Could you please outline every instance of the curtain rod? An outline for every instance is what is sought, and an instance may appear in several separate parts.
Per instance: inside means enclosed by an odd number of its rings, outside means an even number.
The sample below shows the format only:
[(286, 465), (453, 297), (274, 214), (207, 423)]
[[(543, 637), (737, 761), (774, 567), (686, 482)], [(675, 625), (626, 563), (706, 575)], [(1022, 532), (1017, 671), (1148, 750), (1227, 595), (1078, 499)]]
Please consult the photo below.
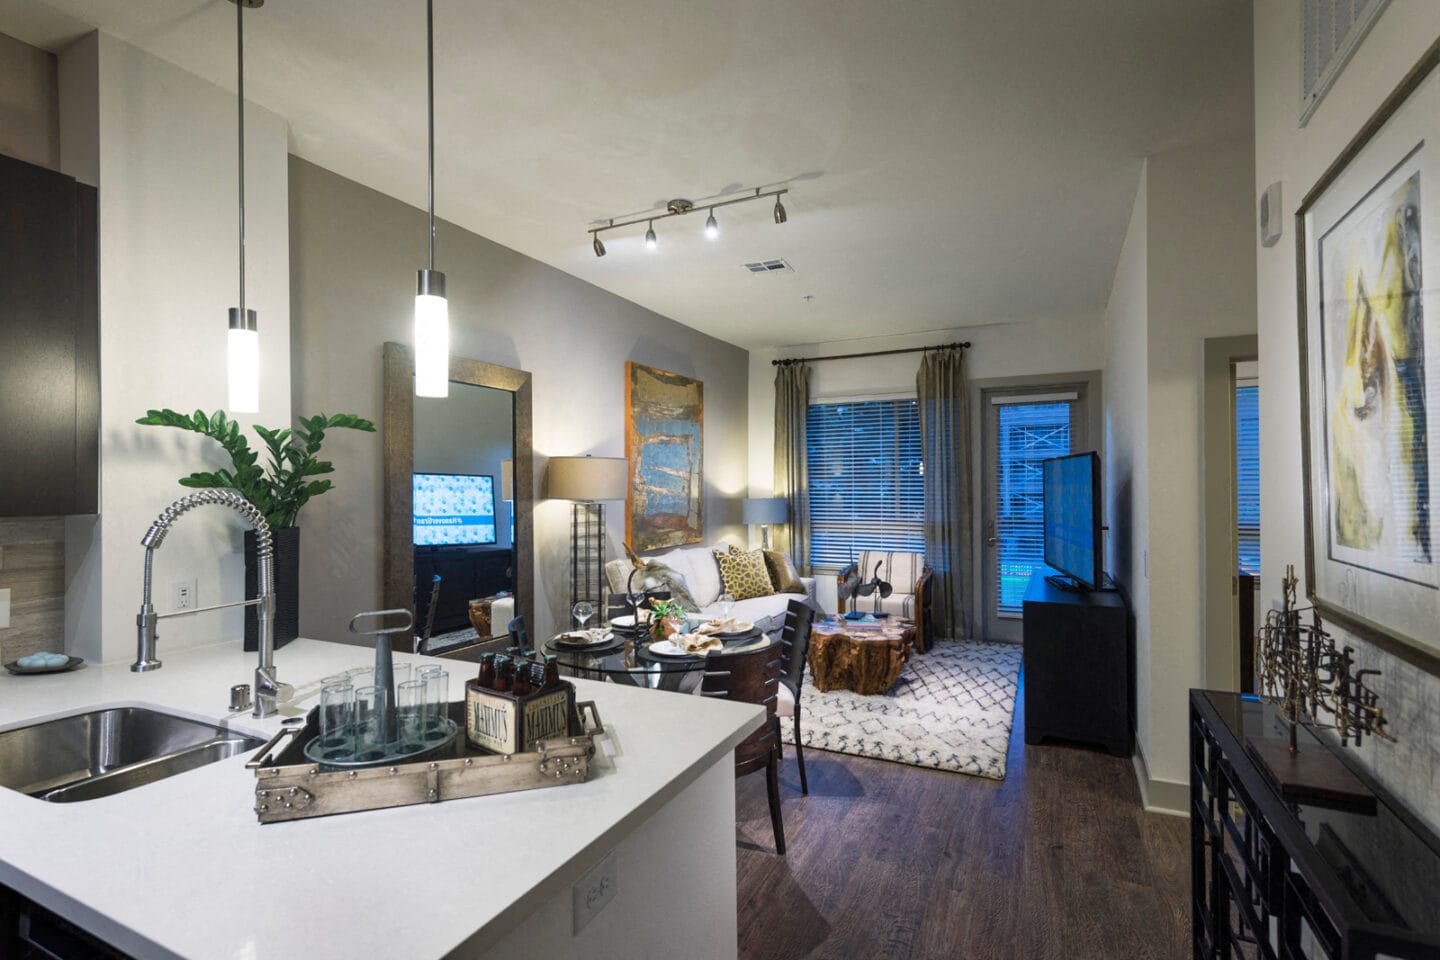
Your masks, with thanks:
[(833, 360), (863, 358), (956, 348), (961, 349), (968, 349), (972, 344), (968, 341), (954, 343), (880, 351), (808, 358), (789, 358), (772, 360), (772, 365), (786, 365)]

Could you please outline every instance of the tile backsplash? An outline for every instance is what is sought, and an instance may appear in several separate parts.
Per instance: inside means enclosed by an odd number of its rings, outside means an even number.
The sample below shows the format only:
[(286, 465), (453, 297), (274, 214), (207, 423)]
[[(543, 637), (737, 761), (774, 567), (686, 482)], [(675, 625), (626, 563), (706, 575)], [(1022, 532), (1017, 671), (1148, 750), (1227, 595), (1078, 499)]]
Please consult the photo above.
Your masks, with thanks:
[(8, 662), (37, 651), (64, 652), (64, 593), (65, 589), (64, 518), (49, 518), (0, 519), (0, 589), (11, 590), (11, 616), (9, 629), (0, 629), (0, 660)]

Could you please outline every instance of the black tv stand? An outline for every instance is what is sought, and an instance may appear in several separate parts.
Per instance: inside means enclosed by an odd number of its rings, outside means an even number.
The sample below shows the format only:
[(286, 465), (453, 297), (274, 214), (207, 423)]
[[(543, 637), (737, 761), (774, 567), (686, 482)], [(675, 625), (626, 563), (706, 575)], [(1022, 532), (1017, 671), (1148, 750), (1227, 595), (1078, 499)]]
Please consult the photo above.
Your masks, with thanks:
[(1023, 605), (1025, 712), (1025, 742), (1034, 745), (1048, 738), (1097, 744), (1117, 756), (1128, 757), (1133, 752), (1134, 702), (1134, 656), (1129, 613), (1122, 593), (1058, 588), (1044, 567), (1032, 573)]

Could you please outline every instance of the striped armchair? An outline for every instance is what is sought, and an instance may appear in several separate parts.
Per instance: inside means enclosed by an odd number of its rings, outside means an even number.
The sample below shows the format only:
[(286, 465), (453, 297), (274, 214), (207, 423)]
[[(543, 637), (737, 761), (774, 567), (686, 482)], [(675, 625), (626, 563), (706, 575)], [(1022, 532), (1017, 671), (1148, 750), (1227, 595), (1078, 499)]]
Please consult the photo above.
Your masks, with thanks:
[(915, 645), (920, 652), (928, 651), (932, 639), (930, 631), (930, 599), (925, 590), (932, 574), (922, 554), (907, 552), (863, 551), (856, 562), (843, 569), (837, 576), (837, 585), (857, 575), (861, 584), (875, 578), (878, 564), (880, 579), (891, 584), (893, 591), (888, 598), (881, 598), (878, 590), (869, 597), (856, 596), (851, 600), (839, 599), (840, 614), (845, 614), (849, 608), (865, 612), (883, 612), (914, 620), (916, 624)]

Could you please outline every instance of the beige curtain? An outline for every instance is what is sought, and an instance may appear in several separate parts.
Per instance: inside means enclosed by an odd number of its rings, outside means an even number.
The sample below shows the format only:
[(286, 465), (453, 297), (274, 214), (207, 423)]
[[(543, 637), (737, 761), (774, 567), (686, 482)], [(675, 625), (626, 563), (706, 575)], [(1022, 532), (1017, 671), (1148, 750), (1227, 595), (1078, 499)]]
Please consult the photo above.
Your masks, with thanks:
[(777, 369), (775, 384), (774, 477), (774, 495), (787, 499), (788, 523), (772, 531), (775, 547), (788, 553), (801, 575), (810, 574), (809, 552), (808, 485), (806, 421), (809, 401), (808, 366), (803, 363), (782, 363)]
[(970, 416), (963, 348), (948, 347), (923, 353), (916, 381), (924, 474), (926, 560), (931, 569), (932, 624), (936, 638), (966, 639), (973, 636), (972, 539)]

